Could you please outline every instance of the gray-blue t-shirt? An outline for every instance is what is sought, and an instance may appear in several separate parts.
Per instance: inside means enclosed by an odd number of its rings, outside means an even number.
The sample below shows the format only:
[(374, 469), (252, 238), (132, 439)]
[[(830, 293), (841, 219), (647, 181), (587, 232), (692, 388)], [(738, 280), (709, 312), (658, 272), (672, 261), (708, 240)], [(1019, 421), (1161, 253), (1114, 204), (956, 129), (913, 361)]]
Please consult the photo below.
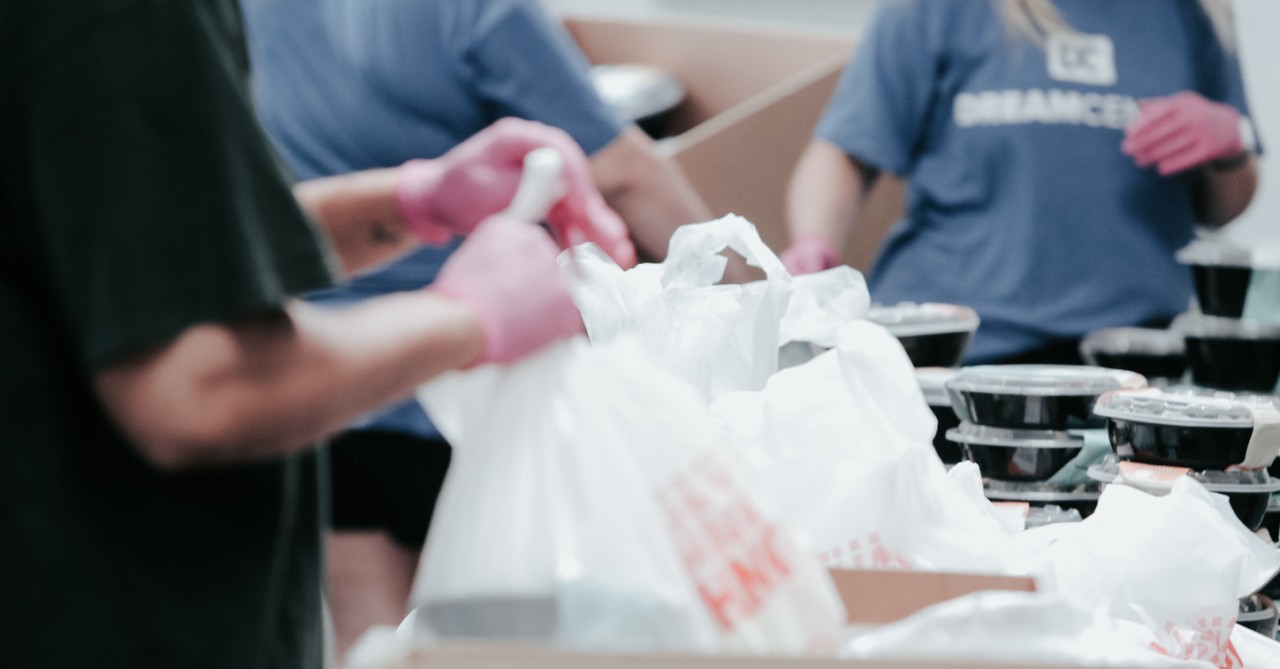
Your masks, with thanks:
[[(269, 136), (300, 180), (401, 164), (409, 159), (437, 157), (499, 119), (511, 116), (540, 121), (566, 130), (589, 156), (612, 142), (624, 124), (598, 97), (587, 75), (589, 65), (562, 27), (534, 0), (241, 0), (246, 20), (257, 112)], [(320, 303), (341, 304), (395, 291), (417, 290), (430, 283), (455, 244), (441, 248), (424, 248), (399, 261), (311, 298)], [(437, 433), (417, 404), (410, 401), (361, 421), (358, 425), (432, 436)]]
[(1121, 150), (1124, 131), (1142, 100), (1190, 90), (1248, 113), (1238, 62), (1217, 40), (1210, 23), (1195, 0), (1055, 0), (1055, 4), (1076, 33), (1052, 37), (1043, 49), (1007, 31), (993, 2), (977, 0), (885, 0), (846, 72), (815, 134), (865, 163), (909, 178), (907, 214), (890, 232), (868, 279), (872, 295), (878, 302), (933, 301), (972, 305), (983, 321), (965, 362), (981, 362), (1023, 353), (1100, 328), (1165, 320), (1186, 309), (1192, 287), (1189, 273), (1173, 256), (1193, 237), (1192, 175), (1160, 176), (1152, 169), (1140, 169)]

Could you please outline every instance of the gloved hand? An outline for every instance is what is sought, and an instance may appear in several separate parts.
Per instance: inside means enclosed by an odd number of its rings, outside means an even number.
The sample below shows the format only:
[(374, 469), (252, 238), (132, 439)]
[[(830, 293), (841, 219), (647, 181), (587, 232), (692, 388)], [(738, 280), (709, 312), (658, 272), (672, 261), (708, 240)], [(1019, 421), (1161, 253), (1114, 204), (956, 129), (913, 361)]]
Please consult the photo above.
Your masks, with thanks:
[(606, 203), (594, 185), (588, 160), (578, 145), (563, 131), (539, 123), (509, 118), (497, 122), (435, 160), (412, 160), (401, 166), (396, 195), (398, 209), (412, 231), (428, 243), (442, 244), (454, 236), (467, 236), (483, 220), (505, 209), (514, 194), (521, 175), (524, 157), (535, 148), (548, 147), (556, 148), (564, 157), (565, 196), (550, 210), (547, 219), (563, 247), (589, 241), (594, 242), (621, 266), (627, 269), (636, 263), (635, 251), (623, 221)]
[(801, 237), (779, 256), (788, 271), (794, 275), (815, 273), (837, 266), (839, 262), (839, 254), (831, 240), (823, 234), (812, 233)]
[(569, 283), (557, 264), (558, 250), (542, 228), (500, 214), (489, 218), (477, 226), (469, 237), (445, 263), (429, 291), (466, 303), (478, 311), (485, 340), (484, 352), (475, 364), (490, 362), (506, 363), (521, 359), (553, 342), (583, 332), (581, 316), (571, 298)]
[(1194, 92), (1182, 92), (1174, 95), (1142, 102), (1138, 118), (1127, 129), (1121, 149), (1143, 168), (1155, 165), (1161, 175), (1167, 176), (1210, 162), (1239, 155), (1245, 150), (1241, 129), (1241, 115), (1230, 105), (1211, 101)]

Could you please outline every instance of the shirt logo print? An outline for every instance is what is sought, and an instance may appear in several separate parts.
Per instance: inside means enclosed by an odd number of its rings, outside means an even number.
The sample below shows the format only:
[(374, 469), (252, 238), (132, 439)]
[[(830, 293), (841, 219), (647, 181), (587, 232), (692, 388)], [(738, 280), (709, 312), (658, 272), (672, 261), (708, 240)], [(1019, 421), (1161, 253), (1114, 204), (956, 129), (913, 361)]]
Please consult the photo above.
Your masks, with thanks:
[(1046, 47), (1048, 74), (1053, 80), (1099, 86), (1111, 86), (1117, 84), (1114, 45), (1111, 39), (1104, 35), (1091, 35), (1055, 33), (1049, 37)]

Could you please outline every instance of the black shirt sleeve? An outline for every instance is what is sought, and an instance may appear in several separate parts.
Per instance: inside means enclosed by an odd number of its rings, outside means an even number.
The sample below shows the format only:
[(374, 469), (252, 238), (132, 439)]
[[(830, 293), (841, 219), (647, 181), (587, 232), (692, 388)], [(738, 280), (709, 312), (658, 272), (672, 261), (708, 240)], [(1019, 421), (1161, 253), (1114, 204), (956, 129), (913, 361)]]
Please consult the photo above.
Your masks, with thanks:
[(96, 367), (120, 355), (168, 341), (193, 324), (227, 321), (278, 308), (292, 295), (331, 284), (331, 254), (294, 199), (287, 180), (252, 115), (238, 13), (219, 11), (217, 3), (144, 3), (150, 10), (124, 13), (98, 23), (50, 53), (20, 87), (24, 147), (34, 251), (43, 255), (34, 263), (47, 269), (48, 293), (74, 331), (85, 363)]

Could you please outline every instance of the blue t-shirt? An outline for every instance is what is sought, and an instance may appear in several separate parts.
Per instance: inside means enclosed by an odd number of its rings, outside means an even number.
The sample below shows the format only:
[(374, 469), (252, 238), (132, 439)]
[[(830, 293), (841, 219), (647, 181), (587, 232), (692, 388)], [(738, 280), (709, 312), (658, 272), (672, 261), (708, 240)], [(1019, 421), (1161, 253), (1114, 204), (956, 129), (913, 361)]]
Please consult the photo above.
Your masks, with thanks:
[[(599, 98), (587, 75), (589, 64), (560, 25), (534, 0), (242, 0), (253, 69), (253, 92), (258, 115), (269, 136), (300, 180), (401, 164), (409, 159), (437, 157), (501, 118), (512, 116), (540, 121), (566, 130), (589, 155), (616, 139), (624, 124)], [(342, 304), (385, 293), (419, 289), (431, 282), (455, 244), (442, 248), (424, 248), (380, 270), (357, 277), (344, 286), (311, 297), (321, 304)], [(408, 401), (356, 424), (429, 436), (437, 434), (416, 402)]]
[(1125, 126), (1137, 113), (1139, 100), (1190, 90), (1248, 113), (1238, 63), (1220, 44), (1196, 0), (1056, 0), (1055, 4), (1076, 33), (1052, 38), (1044, 49), (1007, 31), (992, 1), (890, 0), (883, 3), (815, 133), (866, 164), (909, 178), (907, 214), (890, 232), (868, 279), (872, 295), (878, 302), (935, 301), (971, 305), (983, 319), (965, 362), (982, 362), (1026, 352), (1100, 328), (1159, 321), (1186, 309), (1191, 291), (1190, 272), (1175, 261), (1175, 252), (1193, 238), (1192, 176), (1160, 177), (1153, 168), (1141, 169), (1121, 149)]

